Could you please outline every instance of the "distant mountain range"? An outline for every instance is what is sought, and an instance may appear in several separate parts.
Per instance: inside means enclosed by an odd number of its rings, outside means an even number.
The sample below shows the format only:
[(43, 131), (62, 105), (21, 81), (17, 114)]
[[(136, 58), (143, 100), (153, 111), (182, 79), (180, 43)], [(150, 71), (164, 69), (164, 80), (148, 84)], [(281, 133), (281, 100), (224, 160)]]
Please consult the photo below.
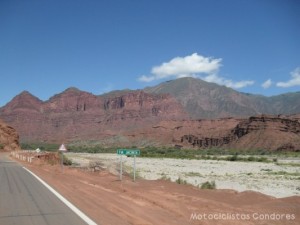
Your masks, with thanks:
[[(210, 119), (228, 117), (245, 117), (260, 114), (269, 114), (276, 115), (280, 114), (289, 115), (300, 113), (300, 92), (287, 93), (279, 95), (268, 97), (262, 95), (258, 95), (240, 92), (225, 86), (221, 86), (214, 83), (207, 82), (200, 79), (187, 77), (164, 82), (152, 87), (147, 87), (141, 90), (132, 90), (128, 89), (120, 90), (116, 90), (97, 96), (100, 98), (108, 98), (119, 97), (125, 94), (143, 91), (143, 92), (151, 94), (169, 94), (174, 97), (183, 106), (185, 110), (192, 119)], [(73, 89), (79, 92), (81, 91), (76, 88), (70, 88), (66, 90)], [(38, 98), (34, 96), (34, 100), (42, 102)], [(53, 97), (48, 100), (49, 102)]]
[(160, 94), (163, 93), (168, 93), (175, 97), (183, 106), (192, 118), (196, 119), (201, 118), (212, 118), (249, 116), (259, 114), (295, 114), (300, 112), (300, 92), (290, 93), (269, 97), (258, 95), (248, 94), (239, 92), (227, 87), (218, 85), (214, 83), (210, 83), (196, 78), (183, 78), (165, 82), (153, 87), (144, 88), (144, 92)]
[[(22, 92), (0, 109), (0, 118), (19, 132), (21, 142), (76, 143), (98, 143), (104, 146), (172, 146), (176, 145), (197, 148), (221, 147), (254, 148), (264, 148), (274, 150), (300, 150), (300, 92), (286, 94), (270, 97), (241, 93), (226, 87), (193, 78), (182, 78), (176, 80), (165, 82), (153, 87), (148, 87), (142, 90), (123, 90), (110, 92), (99, 96), (74, 88), (69, 88), (46, 101), (42, 101), (27, 91)], [(296, 114), (291, 116), (280, 116), (276, 114)], [(273, 114), (268, 116), (258, 114)]]

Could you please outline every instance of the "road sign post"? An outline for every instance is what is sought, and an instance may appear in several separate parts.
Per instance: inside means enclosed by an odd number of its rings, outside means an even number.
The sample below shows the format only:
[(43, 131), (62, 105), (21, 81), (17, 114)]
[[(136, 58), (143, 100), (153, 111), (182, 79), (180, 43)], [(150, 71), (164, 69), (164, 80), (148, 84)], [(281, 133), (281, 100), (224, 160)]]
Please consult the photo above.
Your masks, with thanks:
[(63, 152), (60, 152), (61, 156), (61, 166), (62, 174), (64, 172), (63, 161)]
[(135, 183), (136, 168), (136, 155), (134, 155), (134, 163), (133, 167), (134, 169), (133, 171), (134, 175), (134, 179), (133, 177)]
[(122, 154), (120, 154), (120, 179), (122, 182)]
[(140, 150), (121, 149), (118, 149), (117, 152), (118, 155), (120, 155), (120, 179), (122, 182), (122, 176), (123, 168), (122, 170), (123, 165), (121, 164), (123, 164), (122, 159), (122, 155), (133, 156), (134, 156), (133, 171), (133, 181), (135, 181), (136, 173), (136, 156), (139, 155), (140, 155)]
[(59, 151), (61, 155), (61, 166), (62, 174), (64, 172), (63, 163), (63, 152), (66, 152), (67, 150), (64, 144), (62, 144), (59, 149)]

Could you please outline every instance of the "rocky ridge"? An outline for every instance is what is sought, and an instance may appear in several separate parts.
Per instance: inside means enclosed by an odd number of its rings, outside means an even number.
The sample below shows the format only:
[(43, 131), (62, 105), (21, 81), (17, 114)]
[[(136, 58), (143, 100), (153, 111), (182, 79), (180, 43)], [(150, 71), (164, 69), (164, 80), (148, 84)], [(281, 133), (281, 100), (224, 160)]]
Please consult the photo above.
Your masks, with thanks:
[[(210, 137), (206, 135), (196, 135), (192, 134), (181, 136), (181, 142), (186, 145), (189, 145), (193, 147), (203, 148), (218, 147), (227, 147), (241, 149), (264, 149), (280, 151), (300, 151), (300, 124), (299, 120), (284, 116), (261, 115), (259, 116), (253, 116), (247, 119), (244, 119), (237, 123), (235, 127), (230, 129), (222, 135), (218, 137)], [(211, 128), (217, 130), (217, 127)]]
[(19, 137), (15, 129), (5, 124), (4, 122), (0, 121), (0, 152), (3, 151), (11, 151), (20, 149), (19, 142)]
[[(20, 141), (29, 143), (36, 142), (59, 143), (97, 143), (104, 146), (181, 146), (187, 148), (210, 148), (214, 147), (244, 149), (263, 149), (283, 151), (296, 151), (300, 150), (299, 141), (299, 129), (300, 113), (289, 116), (279, 115), (266, 115), (257, 113), (258, 109), (253, 106), (253, 114), (258, 116), (228, 117), (213, 119), (191, 119), (190, 114), (174, 95), (163, 93), (152, 93), (140, 90), (134, 91), (130, 90), (118, 91), (99, 96), (73, 88), (69, 88), (61, 93), (55, 95), (46, 101), (42, 101), (28, 92), (22, 92), (6, 105), (0, 108), (0, 118), (17, 130), (20, 135)], [(197, 99), (197, 96), (191, 96), (195, 101), (204, 102), (202, 106), (211, 111), (218, 110), (209, 99)], [(246, 112), (249, 101), (242, 98), (234, 92), (233, 98)], [(223, 104), (228, 108), (235, 108), (236, 104), (228, 104), (227, 98), (222, 98), (226, 100)], [(207, 94), (206, 89), (201, 86), (199, 90)], [(189, 78), (185, 80), (191, 85), (193, 80)], [(220, 93), (210, 91), (221, 98)], [(187, 90), (178, 88), (178, 92)], [(223, 87), (223, 91), (227, 92), (227, 88)], [(223, 115), (229, 115), (225, 110)], [(210, 85), (215, 88), (215, 84)]]

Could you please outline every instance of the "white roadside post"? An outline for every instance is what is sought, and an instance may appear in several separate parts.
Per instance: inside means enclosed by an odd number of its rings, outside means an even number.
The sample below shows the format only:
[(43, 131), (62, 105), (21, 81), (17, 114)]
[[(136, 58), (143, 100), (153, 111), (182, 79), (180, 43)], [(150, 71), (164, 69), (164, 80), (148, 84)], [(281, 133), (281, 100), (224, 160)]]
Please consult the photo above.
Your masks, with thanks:
[(136, 168), (136, 155), (134, 155), (134, 166), (133, 164), (134, 172), (134, 182), (135, 182)]
[(59, 151), (61, 155), (61, 164), (62, 174), (64, 172), (63, 165), (63, 152), (66, 152), (67, 150), (64, 144), (62, 144), (59, 149)]
[(123, 167), (122, 155), (125, 154), (126, 156), (126, 150), (120, 149), (118, 149), (117, 152), (118, 155), (120, 155), (120, 181), (122, 181), (122, 175), (123, 171), (122, 167)]
[(120, 181), (122, 181), (122, 153), (120, 156)]

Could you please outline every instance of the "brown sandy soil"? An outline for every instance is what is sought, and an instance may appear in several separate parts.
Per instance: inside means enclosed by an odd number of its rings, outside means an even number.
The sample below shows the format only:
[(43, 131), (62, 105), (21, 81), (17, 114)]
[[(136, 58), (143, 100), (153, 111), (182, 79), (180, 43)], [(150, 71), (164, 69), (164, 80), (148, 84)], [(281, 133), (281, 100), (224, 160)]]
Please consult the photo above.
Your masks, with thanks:
[[(230, 190), (201, 190), (192, 186), (173, 183), (166, 181), (150, 181), (138, 179), (135, 183), (130, 178), (125, 176), (122, 182), (116, 176), (104, 171), (95, 173), (82, 171), (78, 169), (64, 167), (64, 174), (58, 165), (32, 164), (20, 162), (25, 166), (36, 174), (53, 187), (70, 201), (84, 212), (96, 222), (102, 225), (126, 225), (130, 224), (139, 225), (167, 225), (176, 224), (180, 225), (189, 224), (259, 224), (263, 225), (270, 224), (300, 224), (300, 197), (293, 197), (278, 199), (255, 192), (244, 192), (240, 193)], [(215, 215), (215, 219), (210, 218)], [(277, 219), (272, 219), (275, 215)]]

